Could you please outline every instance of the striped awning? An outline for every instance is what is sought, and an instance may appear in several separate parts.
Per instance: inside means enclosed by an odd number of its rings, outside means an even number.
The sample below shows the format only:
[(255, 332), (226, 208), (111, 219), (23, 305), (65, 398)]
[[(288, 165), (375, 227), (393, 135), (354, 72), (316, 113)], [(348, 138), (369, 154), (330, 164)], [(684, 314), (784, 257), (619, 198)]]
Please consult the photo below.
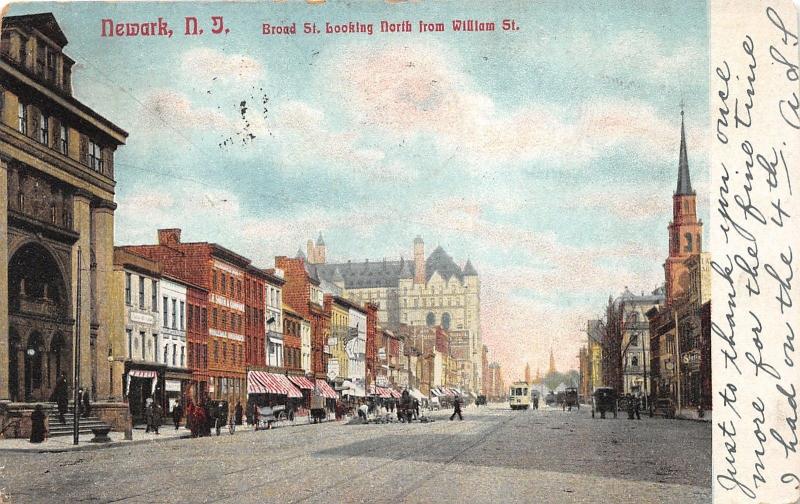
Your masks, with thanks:
[(303, 398), (301, 391), (296, 387), (293, 384), (286, 375), (278, 374), (273, 374), (282, 384), (287, 396), (290, 398)]
[(321, 379), (316, 379), (317, 389), (320, 394), (321, 395), (326, 398), (333, 399), (337, 399), (338, 396), (334, 389), (330, 387), (328, 383)]
[(130, 369), (129, 372), (129, 376), (139, 378), (147, 378), (145, 379), (153, 378), (157, 378), (157, 371), (151, 370)]
[(314, 383), (310, 380), (304, 376), (292, 375), (288, 375), (289, 380), (295, 385), (301, 389), (305, 389), (312, 390), (314, 389)]
[(402, 397), (402, 393), (396, 390), (392, 389), (390, 389), (391, 396), (398, 399)]
[(431, 395), (435, 396), (433, 397), (438, 397), (443, 395), (438, 389), (432, 388), (431, 390), (430, 388)]
[(393, 397), (391, 393), (390, 389), (383, 387), (376, 387), (376, 395), (383, 398), (389, 398)]
[(292, 398), (298, 398), (302, 397), (302, 393), (290, 382), (288, 378), (284, 375), (262, 371), (248, 371), (248, 394), (265, 394), (285, 395)]

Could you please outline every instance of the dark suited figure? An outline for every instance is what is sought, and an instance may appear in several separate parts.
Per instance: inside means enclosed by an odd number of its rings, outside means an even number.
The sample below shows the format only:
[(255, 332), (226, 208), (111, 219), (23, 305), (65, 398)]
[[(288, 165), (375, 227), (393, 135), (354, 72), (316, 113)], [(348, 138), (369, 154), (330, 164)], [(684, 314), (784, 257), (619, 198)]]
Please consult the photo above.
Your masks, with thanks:
[(461, 408), (461, 400), (458, 396), (454, 401), (454, 411), (450, 418), (451, 422), (453, 420), (456, 415), (458, 415), (459, 419), (463, 421), (462, 413)]
[(633, 396), (634, 408), (634, 413), (637, 420), (641, 419), (640, 415), (641, 403), (641, 398), (637, 396), (635, 396), (634, 398)]
[(59, 420), (61, 424), (67, 424), (64, 416), (67, 412), (68, 408), (68, 388), (66, 375), (62, 372), (57, 379), (55, 387), (51, 397), (51, 401), (56, 402), (59, 416)]
[(32, 443), (40, 443), (44, 441), (46, 436), (45, 419), (46, 417), (43, 409), (41, 405), (37, 404), (31, 414), (31, 432), (29, 441)]

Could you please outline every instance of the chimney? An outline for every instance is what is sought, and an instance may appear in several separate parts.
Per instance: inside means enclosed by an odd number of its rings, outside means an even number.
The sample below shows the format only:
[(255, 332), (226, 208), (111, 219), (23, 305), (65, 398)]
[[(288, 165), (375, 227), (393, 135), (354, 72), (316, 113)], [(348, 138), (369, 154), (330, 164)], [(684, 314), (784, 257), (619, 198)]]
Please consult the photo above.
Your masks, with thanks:
[(169, 229), (158, 229), (158, 241), (159, 245), (173, 245), (181, 243), (181, 228), (171, 228)]
[(309, 264), (317, 264), (316, 257), (316, 251), (313, 240), (309, 239), (307, 242), (307, 260)]
[(424, 243), (420, 235), (418, 235), (413, 242), (414, 262), (415, 269), (414, 274), (414, 284), (424, 284), (426, 279), (424, 251)]

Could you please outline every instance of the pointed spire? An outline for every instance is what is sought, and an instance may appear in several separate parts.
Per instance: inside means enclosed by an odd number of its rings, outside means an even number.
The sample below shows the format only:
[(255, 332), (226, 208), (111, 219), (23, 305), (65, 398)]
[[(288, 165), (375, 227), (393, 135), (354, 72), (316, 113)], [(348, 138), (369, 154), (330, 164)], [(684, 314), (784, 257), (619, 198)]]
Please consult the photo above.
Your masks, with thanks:
[(298, 248), (295, 258), (300, 258), (305, 260), (306, 258), (306, 256), (302, 249), (303, 248)]
[(466, 276), (477, 276), (478, 274), (471, 262), (469, 258), (465, 265), (463, 270), (463, 274)]
[(549, 360), (549, 365), (548, 374), (551, 374), (556, 372), (556, 367), (552, 348), (551, 346)]
[(691, 185), (686, 146), (684, 120), (684, 112), (682, 108), (681, 113), (681, 138), (679, 160), (679, 171), (676, 191), (676, 195), (694, 195)]
[(319, 246), (324, 246), (325, 244), (324, 240), (323, 239), (321, 231), (316, 241), (316, 245)]

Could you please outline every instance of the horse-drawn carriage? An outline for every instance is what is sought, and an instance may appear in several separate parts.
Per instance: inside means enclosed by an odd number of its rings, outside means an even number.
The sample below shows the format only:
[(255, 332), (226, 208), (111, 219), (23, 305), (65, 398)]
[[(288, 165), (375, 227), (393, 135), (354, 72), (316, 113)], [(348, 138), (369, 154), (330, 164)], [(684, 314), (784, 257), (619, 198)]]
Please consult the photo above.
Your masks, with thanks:
[(580, 409), (580, 406), (578, 398), (578, 392), (577, 388), (573, 387), (568, 387), (564, 392), (564, 401), (562, 405), (562, 409), (566, 410), (568, 408), (571, 412), (571, 408), (574, 406)]
[(411, 422), (413, 418), (417, 416), (416, 411), (419, 403), (411, 395), (408, 390), (404, 390), (396, 405), (397, 416), (400, 421)]
[(256, 429), (264, 427), (268, 428), (272, 428), (272, 424), (277, 422), (294, 421), (294, 411), (284, 405), (277, 405), (273, 406), (258, 407), (258, 413)]
[(321, 395), (312, 395), (310, 398), (310, 408), (308, 418), (309, 423), (315, 423), (324, 421), (327, 417), (327, 413), (325, 405), (325, 397)]

